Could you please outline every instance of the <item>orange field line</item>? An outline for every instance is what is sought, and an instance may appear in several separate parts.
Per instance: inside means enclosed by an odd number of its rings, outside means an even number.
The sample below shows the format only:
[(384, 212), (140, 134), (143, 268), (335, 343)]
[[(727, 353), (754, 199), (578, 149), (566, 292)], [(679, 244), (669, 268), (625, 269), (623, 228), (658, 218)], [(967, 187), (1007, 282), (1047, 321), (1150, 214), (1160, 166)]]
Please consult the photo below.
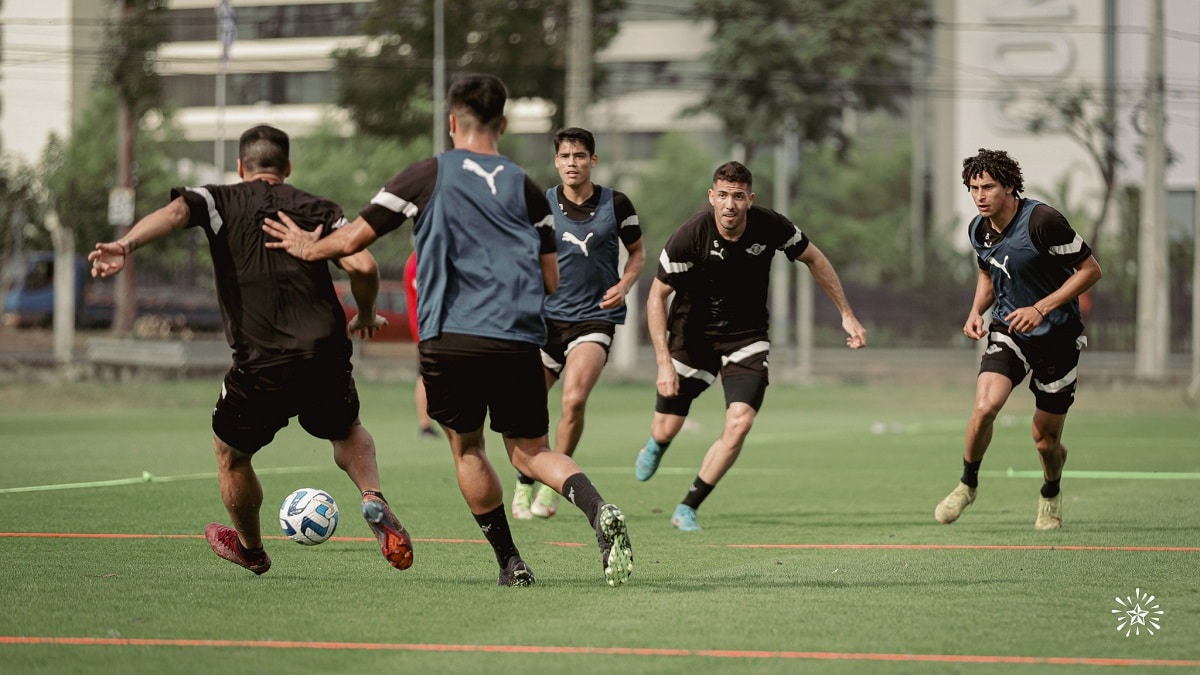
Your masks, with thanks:
[(1054, 657), (948, 654), (921, 654), (794, 651), (686, 649), (533, 645), (495, 645), (408, 643), (380, 643), (230, 640), (206, 639), (60, 637), (39, 636), (0, 636), (0, 645), (117, 646), (154, 647), (212, 647), (381, 651), (490, 653), (517, 654), (616, 655), (759, 659), (921, 662), (977, 664), (1028, 664), (1163, 667), (1200, 667), (1200, 660), (1142, 659), (1098, 657)]
[[(723, 544), (714, 546), (735, 549), (814, 550), (1011, 550), (1015, 551), (1032, 550), (1093, 551), (1134, 552), (1200, 552), (1200, 547), (1144, 546), (1064, 545), (979, 545), (903, 544), (815, 544)], [(25, 538), (129, 539), (202, 539), (204, 535), (196, 534), (95, 533), (10, 532), (0, 532), (0, 537)], [(482, 544), (488, 543), (483, 539), (439, 538), (414, 538), (415, 543)], [(354, 542), (375, 542), (373, 537), (333, 537), (329, 541)], [(568, 547), (580, 547), (586, 545), (576, 542), (545, 542), (550, 545)], [(265, 536), (266, 540), (288, 540), (282, 536)]]

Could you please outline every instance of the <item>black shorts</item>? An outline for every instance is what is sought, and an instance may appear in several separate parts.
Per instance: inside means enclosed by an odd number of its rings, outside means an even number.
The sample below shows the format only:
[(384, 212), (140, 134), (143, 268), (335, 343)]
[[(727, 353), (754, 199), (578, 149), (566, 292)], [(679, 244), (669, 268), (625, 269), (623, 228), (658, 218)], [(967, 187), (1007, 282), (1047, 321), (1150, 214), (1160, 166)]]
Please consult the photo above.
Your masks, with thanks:
[(277, 432), (288, 425), (290, 418), (298, 416), (301, 426), (314, 437), (330, 440), (346, 440), (359, 414), (360, 402), (352, 375), (352, 364), (347, 357), (328, 358), (315, 357), (249, 370), (234, 367), (225, 375), (220, 396), (214, 408), (212, 426), (214, 432), (223, 442), (245, 453), (254, 453), (269, 443)]
[(490, 417), (490, 429), (510, 438), (539, 438), (547, 435), (549, 427), (546, 384), (537, 345), (507, 340), (444, 333), (436, 338), (422, 340), (419, 345), (421, 375), (425, 384), (429, 416), (439, 423), (459, 433), (472, 432), (481, 428), (486, 417)]
[(679, 394), (669, 399), (658, 394), (656, 402), (656, 412), (686, 416), (690, 410), (690, 404), (714, 382), (718, 373), (721, 377), (727, 407), (736, 401), (746, 403), (757, 411), (761, 408), (769, 382), (768, 373), (768, 360), (770, 344), (765, 335), (728, 340), (670, 334), (669, 347), (676, 371), (679, 376)]
[(1072, 336), (1014, 337), (1006, 326), (993, 322), (987, 337), (987, 346), (980, 362), (980, 373), (989, 372), (1006, 375), (1016, 387), (1029, 371), (1033, 373), (1029, 386), (1034, 395), (1037, 409), (1053, 414), (1066, 414), (1073, 402), (1077, 384), (1077, 368), (1081, 351), (1087, 344), (1086, 336)]
[(615, 331), (615, 323), (595, 320), (576, 322), (563, 321), (552, 319), (546, 319), (548, 334), (547, 343), (541, 347), (541, 357), (543, 366), (559, 377), (565, 365), (568, 354), (578, 345), (584, 343), (595, 343), (604, 349), (607, 358)]

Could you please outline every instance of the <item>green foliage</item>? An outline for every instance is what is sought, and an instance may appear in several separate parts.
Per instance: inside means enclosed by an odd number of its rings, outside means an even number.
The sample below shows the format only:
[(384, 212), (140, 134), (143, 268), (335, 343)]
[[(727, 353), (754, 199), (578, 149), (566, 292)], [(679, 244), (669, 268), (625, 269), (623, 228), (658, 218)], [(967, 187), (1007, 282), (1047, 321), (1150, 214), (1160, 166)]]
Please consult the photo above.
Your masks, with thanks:
[[(297, 187), (337, 202), (351, 220), (389, 180), (412, 162), (430, 156), (431, 149), (427, 134), (408, 144), (360, 133), (349, 137), (341, 137), (326, 125), (309, 137), (293, 140), (292, 149), (293, 174), (288, 181)], [(410, 222), (402, 232), (394, 232), (378, 240), (371, 247), (385, 277), (400, 278), (405, 260), (412, 249)]]
[(1047, 92), (1035, 105), (1025, 120), (1026, 128), (1033, 134), (1063, 134), (1086, 152), (1101, 177), (1103, 186), (1098, 213), (1093, 217), (1089, 215), (1088, 220), (1093, 224), (1089, 231), (1077, 228), (1093, 248), (1099, 245), (1100, 228), (1106, 220), (1117, 187), (1116, 172), (1123, 160), (1116, 151), (1115, 138), (1117, 122), (1113, 111), (1106, 110), (1087, 83), (1072, 88)]
[(161, 97), (161, 82), (153, 67), (150, 57), (167, 38), (165, 16), (168, 4), (166, 0), (124, 0), (130, 4), (130, 13), (126, 16), (120, 16), (120, 0), (112, 0), (118, 7), (118, 15), (107, 29), (103, 66), (99, 72), (99, 83), (113, 87), (130, 103), (136, 118), (158, 105)]
[(809, 231), (822, 250), (834, 261), (843, 280), (878, 286), (905, 284), (911, 277), (910, 196), (911, 144), (901, 122), (879, 114), (864, 121), (855, 145), (840, 159), (836, 143), (827, 143), (803, 155), (800, 168), (798, 198), (792, 211), (801, 227)]
[[(340, 50), (335, 56), (341, 80), (338, 103), (350, 109), (354, 120), (362, 130), (380, 136), (405, 139), (427, 134), (432, 126), (433, 102), (442, 100), (444, 92), (433, 92), (433, 3), (422, 0), (376, 0), (362, 31), (372, 39), (369, 47)], [(513, 98), (541, 97), (557, 105), (556, 123), (560, 123), (565, 97), (565, 63), (569, 40), (569, 0), (457, 0), (445, 2), (445, 57), (448, 82), (464, 72), (483, 72), (503, 78)], [(593, 0), (593, 50), (603, 49), (617, 32), (617, 16), (625, 0)]]
[[(108, 220), (108, 196), (116, 181), (117, 150), (116, 135), (116, 94), (111, 88), (101, 86), (93, 89), (89, 97), (89, 105), (66, 143), (53, 136), (48, 143), (43, 166), (47, 188), (62, 224), (75, 232), (78, 251), (91, 251), (96, 241), (111, 241), (114, 231)], [(192, 177), (180, 175), (176, 164), (179, 157), (172, 144), (180, 135), (168, 122), (153, 134), (140, 126), (135, 145), (135, 167), (136, 213), (138, 218), (161, 207), (168, 201), (170, 191)], [(176, 237), (156, 244), (155, 258), (175, 256), (182, 260), (183, 238)]]
[(750, 161), (757, 147), (793, 131), (808, 141), (831, 141), (840, 152), (851, 144), (841, 124), (843, 110), (893, 110), (908, 93), (909, 47), (930, 24), (927, 0), (697, 0), (694, 15), (713, 22), (715, 30), (708, 58), (712, 75), (711, 89), (695, 109), (720, 116), (730, 140), (744, 144)]
[(708, 207), (707, 192), (712, 187), (712, 175), (718, 161), (685, 132), (670, 131), (659, 139), (653, 164), (640, 175), (637, 188), (628, 193), (639, 213), (647, 249), (648, 269), (653, 270), (655, 257), (669, 236), (689, 217), (698, 211)]

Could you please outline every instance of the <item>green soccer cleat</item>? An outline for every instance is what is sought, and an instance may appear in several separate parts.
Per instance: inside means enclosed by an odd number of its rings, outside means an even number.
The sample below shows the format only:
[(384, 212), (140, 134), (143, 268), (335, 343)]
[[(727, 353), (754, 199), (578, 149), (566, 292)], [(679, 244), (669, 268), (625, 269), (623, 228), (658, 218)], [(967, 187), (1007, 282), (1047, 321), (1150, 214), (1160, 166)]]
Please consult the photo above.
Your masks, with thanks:
[(533, 516), (540, 518), (549, 518), (555, 515), (559, 496), (560, 495), (548, 486), (542, 485), (538, 490), (534, 499), (529, 509)]
[(518, 482), (514, 491), (511, 509), (511, 514), (514, 519), (519, 520), (532, 520), (531, 504), (533, 495), (533, 485), (529, 485)]
[(633, 571), (633, 559), (632, 546), (629, 538), (624, 515), (615, 504), (604, 504), (598, 513), (595, 527), (597, 539), (602, 556), (602, 561), (606, 582), (611, 586), (617, 586), (626, 582)]
[(675, 510), (671, 519), (672, 525), (681, 531), (689, 532), (692, 531), (702, 531), (696, 520), (696, 512), (693, 508), (680, 503)]

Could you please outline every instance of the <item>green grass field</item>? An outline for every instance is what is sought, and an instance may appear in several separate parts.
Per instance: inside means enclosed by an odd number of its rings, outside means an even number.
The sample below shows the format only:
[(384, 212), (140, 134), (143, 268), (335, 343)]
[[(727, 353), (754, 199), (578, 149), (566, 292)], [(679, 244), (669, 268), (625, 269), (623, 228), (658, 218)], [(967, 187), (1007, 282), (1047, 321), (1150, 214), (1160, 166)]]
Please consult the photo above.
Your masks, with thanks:
[[(220, 381), (0, 385), (0, 608), (0, 671), (12, 673), (406, 672), (843, 673), (1200, 672), (1200, 415), (1177, 392), (1143, 388), (1083, 389), (1069, 419), (1063, 531), (1033, 530), (1040, 468), (1028, 433), (1033, 397), (1022, 388), (1009, 402), (984, 465), (978, 500), (952, 527), (935, 523), (932, 508), (959, 478), (963, 430), (974, 392), (958, 386), (911, 388), (892, 386), (772, 387), (740, 461), (700, 510), (701, 533), (680, 534), (668, 522), (721, 423), (721, 395), (712, 390), (692, 410), (700, 428), (680, 435), (655, 479), (641, 484), (632, 477), (634, 455), (647, 436), (654, 393), (649, 384), (603, 384), (594, 394), (578, 460), (607, 498), (625, 509), (635, 550), (635, 575), (619, 589), (604, 585), (592, 530), (569, 503), (552, 520), (513, 523), (515, 537), (538, 580), (532, 589), (496, 588), (496, 564), (459, 494), (445, 442), (416, 441), (410, 384), (360, 383), (364, 421), (377, 440), (385, 492), (415, 540), (415, 566), (402, 573), (386, 565), (357, 510), (358, 494), (333, 463), (328, 443), (309, 438), (293, 423), (257, 458), (266, 494), (265, 533), (277, 538), (274, 511), (287, 492), (304, 485), (329, 490), (343, 508), (337, 539), (313, 548), (269, 538), (274, 567), (261, 578), (215, 557), (201, 537), (208, 521), (229, 522), (218, 497), (208, 418)], [(1159, 629), (1127, 635), (1117, 630), (1116, 598), (1154, 595)], [(491, 438), (492, 455), (510, 495), (513, 478), (498, 438)]]

